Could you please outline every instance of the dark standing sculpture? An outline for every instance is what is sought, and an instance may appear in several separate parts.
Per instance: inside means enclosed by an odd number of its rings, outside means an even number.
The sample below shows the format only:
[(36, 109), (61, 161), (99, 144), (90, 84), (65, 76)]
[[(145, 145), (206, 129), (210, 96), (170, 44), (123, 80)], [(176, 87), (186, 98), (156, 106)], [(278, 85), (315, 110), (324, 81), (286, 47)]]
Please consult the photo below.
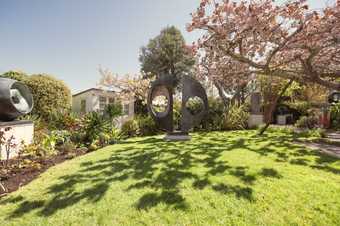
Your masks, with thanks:
[(332, 104), (336, 103), (340, 103), (340, 92), (335, 91), (331, 93), (328, 98), (328, 103)]
[(14, 120), (20, 116), (31, 112), (33, 108), (33, 98), (32, 94), (27, 86), (22, 83), (15, 80), (4, 78), (0, 78), (0, 121), (10, 121)]
[[(173, 91), (179, 85), (175, 76), (169, 75), (164, 75), (152, 83), (148, 98), (148, 109), (151, 115), (161, 128), (167, 131), (166, 140), (186, 140), (190, 139), (188, 134), (190, 129), (199, 124), (208, 110), (208, 99), (205, 90), (199, 82), (193, 78), (187, 75), (183, 75), (180, 83), (182, 91), (182, 105), (181, 112), (182, 116), (180, 124), (180, 131), (174, 131), (173, 120)], [(200, 109), (191, 109), (191, 105), (200, 106)]]

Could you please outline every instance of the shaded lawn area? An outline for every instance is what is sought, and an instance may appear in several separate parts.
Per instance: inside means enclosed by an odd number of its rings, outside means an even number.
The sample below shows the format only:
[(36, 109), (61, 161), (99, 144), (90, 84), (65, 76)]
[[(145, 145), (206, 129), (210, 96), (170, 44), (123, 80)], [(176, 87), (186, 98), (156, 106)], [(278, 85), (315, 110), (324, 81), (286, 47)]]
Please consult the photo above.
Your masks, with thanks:
[(156, 225), (340, 225), (340, 160), (325, 156), (290, 142), (292, 138), (282, 132), (272, 132), (262, 137), (255, 136), (255, 131), (195, 133), (192, 141), (171, 143), (164, 142), (161, 136), (131, 139), (121, 144), (108, 147), (98, 151), (61, 164), (50, 169), (33, 182), (14, 193), (0, 200), (0, 225)]

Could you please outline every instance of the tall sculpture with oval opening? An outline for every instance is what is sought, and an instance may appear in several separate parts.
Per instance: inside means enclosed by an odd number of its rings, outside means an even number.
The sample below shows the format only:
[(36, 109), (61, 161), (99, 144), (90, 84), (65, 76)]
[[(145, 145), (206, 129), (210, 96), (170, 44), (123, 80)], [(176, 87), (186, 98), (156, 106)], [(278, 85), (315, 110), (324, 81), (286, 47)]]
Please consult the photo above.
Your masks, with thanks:
[[(148, 111), (161, 128), (167, 132), (166, 140), (186, 140), (190, 139), (189, 132), (193, 127), (199, 124), (208, 110), (208, 99), (205, 90), (199, 82), (193, 78), (187, 75), (183, 75), (179, 83), (177, 81), (176, 77), (172, 75), (163, 75), (152, 83), (148, 98)], [(179, 131), (174, 131), (173, 108), (174, 99), (173, 95), (174, 91), (180, 84), (182, 92), (181, 118)]]

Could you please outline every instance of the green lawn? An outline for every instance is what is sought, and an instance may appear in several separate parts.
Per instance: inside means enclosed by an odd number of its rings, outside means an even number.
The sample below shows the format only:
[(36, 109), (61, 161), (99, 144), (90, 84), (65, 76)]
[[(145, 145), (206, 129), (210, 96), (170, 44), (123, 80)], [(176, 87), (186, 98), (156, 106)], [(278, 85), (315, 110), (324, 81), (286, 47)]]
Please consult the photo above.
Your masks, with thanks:
[(6, 225), (51, 225), (55, 226), (74, 225), (309, 225), (340, 225), (340, 160), (324, 156), (300, 146), (292, 144), (288, 136), (278, 132), (262, 137), (255, 136), (255, 131), (242, 131), (238, 132), (221, 132), (194, 134), (192, 142), (164, 143), (160, 136), (154, 137), (131, 139), (119, 145), (114, 145), (53, 167), (30, 184), (0, 201), (0, 218), (1, 226)]

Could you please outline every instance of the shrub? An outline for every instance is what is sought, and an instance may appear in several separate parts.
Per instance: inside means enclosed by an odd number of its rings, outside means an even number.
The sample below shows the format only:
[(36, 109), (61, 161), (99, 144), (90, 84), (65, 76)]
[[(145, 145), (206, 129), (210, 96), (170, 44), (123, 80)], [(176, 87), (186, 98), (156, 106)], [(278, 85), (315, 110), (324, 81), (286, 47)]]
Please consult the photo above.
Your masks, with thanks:
[(70, 139), (73, 143), (77, 145), (77, 147), (82, 147), (86, 146), (85, 144), (86, 136), (85, 132), (82, 130), (76, 130), (78, 131), (73, 131), (70, 137)]
[(116, 128), (111, 128), (111, 131), (108, 133), (110, 137), (109, 144), (115, 144), (121, 140), (121, 135), (120, 131)]
[(98, 140), (101, 133), (106, 132), (109, 130), (109, 124), (100, 113), (96, 112), (92, 112), (88, 114), (87, 114), (84, 119), (84, 124), (83, 129), (85, 137), (84, 136), (84, 141), (89, 144), (90, 144)]
[(305, 116), (301, 117), (296, 123), (295, 126), (302, 129), (312, 129), (317, 128), (318, 124), (318, 118), (314, 116)]
[(58, 145), (62, 145), (66, 143), (71, 141), (71, 135), (69, 131), (67, 130), (55, 130), (50, 133), (56, 138), (56, 144)]
[(118, 103), (115, 103), (107, 105), (104, 111), (104, 115), (110, 119), (112, 120), (113, 119), (117, 117), (122, 115), (123, 113), (122, 104), (120, 102), (116, 102)]
[(69, 111), (62, 111), (64, 112), (58, 111), (53, 111), (49, 114), (48, 127), (51, 130), (71, 130), (71, 131), (76, 127), (78, 126), (79, 122), (75, 114), (68, 110)]
[(287, 102), (287, 104), (290, 108), (295, 110), (302, 116), (308, 116), (310, 114), (311, 104), (309, 102), (305, 101), (296, 101), (294, 102)]
[(131, 137), (137, 136), (138, 132), (138, 124), (136, 120), (132, 119), (133, 120), (129, 120), (124, 123), (123, 124), (121, 130), (121, 134), (122, 136)]
[(56, 150), (55, 148), (57, 144), (59, 138), (57, 134), (56, 133), (53, 133), (49, 134), (45, 134), (41, 144), (42, 144), (41, 148), (42, 148), (43, 155), (46, 156), (52, 155), (56, 154)]
[[(209, 105), (208, 112), (204, 117), (204, 118), (199, 125), (195, 126), (194, 130), (197, 131), (211, 131), (220, 130), (222, 129), (223, 121), (223, 115), (225, 111), (224, 103), (220, 100), (215, 98), (209, 98), (208, 103)], [(174, 105), (174, 125), (176, 129), (180, 129), (181, 111), (181, 105), (179, 102), (175, 102)]]
[(333, 104), (330, 109), (331, 117), (331, 121), (332, 127), (336, 129), (340, 129), (340, 103), (336, 103), (338, 104)]
[(58, 150), (60, 153), (67, 154), (74, 152), (75, 152), (76, 148), (76, 145), (73, 143), (69, 141), (65, 143), (58, 147)]
[(296, 131), (293, 133), (296, 137), (301, 138), (315, 139), (316, 138), (325, 138), (326, 136), (326, 131), (323, 129), (318, 128), (316, 129), (312, 129), (300, 131)]
[(103, 147), (109, 144), (110, 142), (110, 134), (106, 132), (103, 132), (99, 134), (98, 139), (98, 145), (101, 147)]
[(34, 103), (33, 114), (36, 114), (42, 117), (43, 119), (48, 120), (49, 115), (54, 111), (58, 111), (62, 112), (66, 110), (70, 109), (71, 103), (71, 93), (68, 87), (63, 82), (52, 77), (48, 75), (33, 75), (25, 82), (30, 88), (32, 92), (34, 99)]
[(231, 106), (227, 113), (224, 114), (223, 127), (221, 127), (225, 130), (239, 130), (246, 129), (248, 125), (248, 123), (249, 113), (246, 105), (236, 106), (238, 105), (234, 105), (232, 106)]
[(210, 98), (208, 101), (209, 107), (207, 115), (204, 118), (201, 122), (199, 126), (195, 127), (195, 130), (204, 130), (209, 131), (220, 130), (222, 129), (223, 121), (223, 115), (225, 111), (225, 108), (223, 103), (221, 100), (217, 99)]
[(157, 134), (158, 130), (157, 126), (155, 122), (151, 117), (152, 116), (139, 116), (135, 118), (138, 125), (138, 129), (137, 134), (140, 136), (149, 136)]

